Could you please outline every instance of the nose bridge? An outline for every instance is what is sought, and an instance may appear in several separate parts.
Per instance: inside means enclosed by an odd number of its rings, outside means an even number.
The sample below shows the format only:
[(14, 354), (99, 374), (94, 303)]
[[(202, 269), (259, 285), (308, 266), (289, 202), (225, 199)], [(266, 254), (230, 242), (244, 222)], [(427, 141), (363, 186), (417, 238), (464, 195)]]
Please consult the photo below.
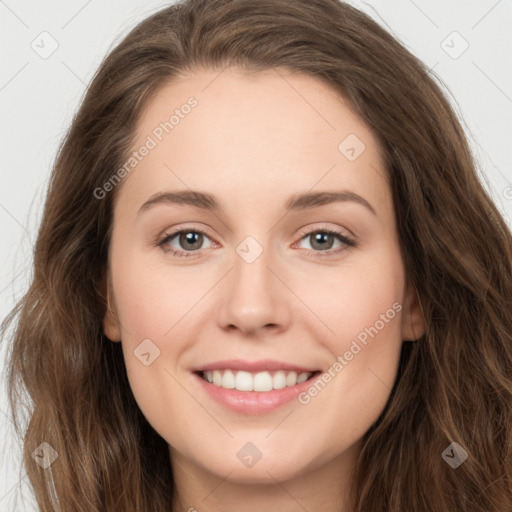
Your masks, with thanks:
[(260, 293), (263, 290), (269, 291), (271, 273), (268, 268), (271, 264), (272, 256), (269, 244), (262, 245), (253, 236), (247, 236), (236, 248), (236, 256), (234, 259), (235, 285), (241, 285), (239, 288), (243, 291), (253, 289), (252, 295)]
[(265, 246), (254, 237), (248, 236), (237, 245), (233, 259), (233, 267), (229, 277), (230, 283), (221, 299), (222, 303), (219, 315), (219, 321), (222, 326), (234, 325), (243, 331), (255, 331), (261, 327), (282, 325), (287, 319), (285, 300), (279, 288), (280, 283), (271, 270), (274, 259), (266, 238)]

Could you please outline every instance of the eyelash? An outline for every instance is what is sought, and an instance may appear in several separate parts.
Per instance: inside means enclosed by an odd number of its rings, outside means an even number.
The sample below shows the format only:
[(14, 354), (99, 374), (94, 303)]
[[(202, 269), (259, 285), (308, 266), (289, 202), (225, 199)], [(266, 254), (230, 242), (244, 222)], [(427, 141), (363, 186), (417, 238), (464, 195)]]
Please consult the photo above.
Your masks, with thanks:
[[(330, 229), (317, 229), (301, 233), (299, 240), (300, 241), (313, 234), (321, 233), (335, 236), (339, 240), (347, 247), (342, 247), (335, 250), (330, 249), (325, 251), (311, 251), (308, 255), (316, 257), (327, 257), (335, 255), (349, 248), (354, 248), (358, 246), (356, 240), (346, 236), (338, 231)], [(210, 237), (204, 230), (197, 228), (190, 228), (186, 229), (179, 229), (170, 233), (165, 233), (157, 240), (155, 245), (162, 248), (166, 252), (170, 252), (176, 257), (194, 257), (193, 254), (200, 250), (190, 251), (178, 251), (173, 249), (165, 248), (165, 245), (178, 235), (184, 233), (198, 233), (210, 238)], [(192, 254), (182, 254), (187, 252)]]

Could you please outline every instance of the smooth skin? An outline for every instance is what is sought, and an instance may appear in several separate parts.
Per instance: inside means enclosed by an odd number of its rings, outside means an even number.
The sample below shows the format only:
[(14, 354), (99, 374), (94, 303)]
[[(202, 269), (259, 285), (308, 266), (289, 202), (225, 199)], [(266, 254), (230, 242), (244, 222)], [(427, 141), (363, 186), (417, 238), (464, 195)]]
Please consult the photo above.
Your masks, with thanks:
[[(350, 475), (361, 448), (361, 439), (383, 411), (396, 378), (402, 341), (419, 339), (425, 329), (416, 294), (407, 284), (396, 227), (391, 191), (376, 137), (331, 87), (311, 77), (277, 68), (255, 73), (230, 68), (218, 70), (197, 69), (165, 85), (150, 101), (139, 122), (133, 149), (140, 148), (157, 127), (193, 95), (199, 102), (118, 186), (109, 259), (109, 311), (104, 320), (104, 331), (111, 341), (121, 341), (130, 384), (137, 403), (150, 424), (168, 443), (176, 487), (175, 510), (259, 512), (263, 510), (289, 512), (312, 510), (352, 512), (346, 503)], [(403, 309), (305, 406), (295, 399), (266, 414), (252, 415), (239, 414), (208, 398), (190, 368), (225, 359), (274, 359), (327, 371), (339, 355), (345, 354), (359, 334), (377, 322), (397, 302)], [(346, 200), (286, 212), (287, 200), (299, 193), (348, 191), (365, 199), (374, 211), (356, 200)], [(212, 194), (223, 208), (216, 212), (190, 205), (160, 201), (139, 210), (156, 193), (191, 190)], [(351, 162), (338, 146), (351, 133), (366, 145), (359, 157)], [(250, 264), (236, 250), (247, 236), (254, 239), (264, 251)], [(161, 353), (147, 366), (133, 353), (142, 341), (149, 339)], [(249, 441), (263, 454), (255, 466), (245, 467), (236, 454)], [(159, 246), (160, 241), (177, 229), (206, 231), (206, 235), (197, 239), (174, 236)], [(357, 243), (353, 247), (334, 235), (315, 242), (323, 229), (334, 230)]]

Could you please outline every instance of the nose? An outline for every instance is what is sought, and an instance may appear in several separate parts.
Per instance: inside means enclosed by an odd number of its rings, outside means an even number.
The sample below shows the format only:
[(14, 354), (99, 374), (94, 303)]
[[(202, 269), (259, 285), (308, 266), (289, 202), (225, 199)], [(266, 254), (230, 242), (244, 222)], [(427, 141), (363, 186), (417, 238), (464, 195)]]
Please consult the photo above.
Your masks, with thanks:
[(273, 264), (270, 252), (264, 249), (257, 259), (250, 263), (236, 253), (233, 259), (233, 267), (226, 277), (222, 286), (217, 315), (219, 326), (225, 330), (239, 331), (245, 335), (260, 338), (272, 331), (275, 334), (287, 329), (291, 317), (290, 306), (290, 300), (293, 295), (283, 283), (283, 277), (278, 275)]

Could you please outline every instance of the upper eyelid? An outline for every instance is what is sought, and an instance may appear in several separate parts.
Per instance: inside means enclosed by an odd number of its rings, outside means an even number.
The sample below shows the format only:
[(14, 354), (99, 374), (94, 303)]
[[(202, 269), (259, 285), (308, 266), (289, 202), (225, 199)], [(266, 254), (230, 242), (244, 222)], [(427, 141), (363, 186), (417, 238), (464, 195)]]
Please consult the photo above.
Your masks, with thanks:
[[(310, 227), (306, 227), (300, 230), (298, 236), (303, 237), (312, 233), (319, 232), (333, 232), (340, 235), (345, 236), (348, 238), (355, 239), (357, 238), (351, 231), (344, 227), (330, 227), (324, 223), (322, 226), (312, 228)], [(347, 231), (349, 235), (345, 235), (339, 231)]]
[(185, 232), (199, 232), (204, 234), (213, 240), (216, 239), (209, 232), (206, 228), (193, 226), (192, 224), (187, 226), (179, 226), (170, 230), (164, 230), (158, 238), (160, 240), (164, 240), (168, 238), (174, 238), (178, 234)]
[[(214, 240), (215, 237), (209, 233), (209, 231), (207, 228), (199, 227), (192, 225), (188, 225), (184, 226), (178, 225), (179, 226), (170, 230), (164, 230), (158, 238), (163, 239), (163, 238), (172, 237), (179, 233), (188, 231), (193, 232), (197, 231), (205, 234)], [(358, 238), (351, 231), (344, 227), (330, 227), (324, 224), (317, 227), (306, 227), (299, 230), (298, 236), (302, 237), (312, 233), (325, 231), (330, 232), (330, 231), (339, 232), (340, 230), (344, 230), (348, 232), (347, 237)]]

